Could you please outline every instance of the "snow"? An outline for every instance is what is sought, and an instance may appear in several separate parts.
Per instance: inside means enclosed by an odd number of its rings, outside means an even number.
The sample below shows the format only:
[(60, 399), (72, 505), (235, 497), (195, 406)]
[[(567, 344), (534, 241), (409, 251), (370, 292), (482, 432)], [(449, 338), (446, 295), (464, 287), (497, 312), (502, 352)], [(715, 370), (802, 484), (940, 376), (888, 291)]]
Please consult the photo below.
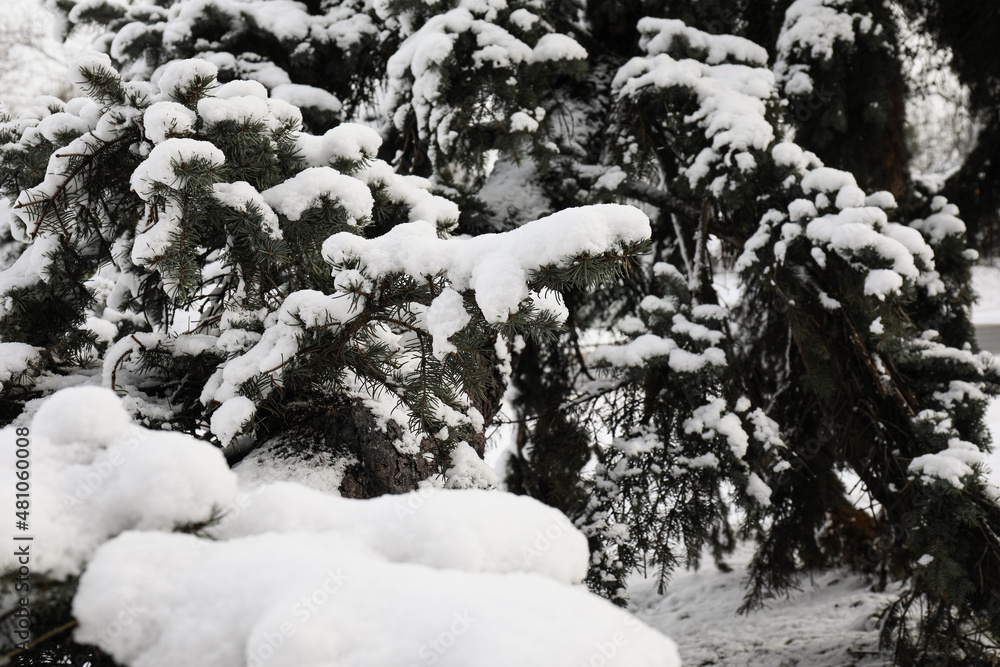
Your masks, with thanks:
[(637, 27), (640, 33), (640, 48), (650, 55), (672, 52), (676, 42), (688, 49), (704, 53), (703, 59), (706, 64), (715, 65), (733, 61), (748, 65), (763, 67), (767, 65), (768, 58), (766, 49), (747, 39), (731, 35), (715, 35), (687, 26), (682, 20), (645, 17), (639, 20)]
[(152, 81), (160, 91), (160, 96), (163, 101), (184, 101), (192, 90), (214, 83), (218, 74), (218, 67), (211, 62), (201, 59), (189, 59), (170, 62), (157, 72)]
[(4, 384), (26, 371), (33, 365), (41, 361), (38, 349), (25, 343), (11, 342), (0, 342), (0, 389), (4, 389)]
[(427, 329), (432, 337), (433, 354), (438, 360), (442, 359), (450, 353), (456, 352), (457, 348), (449, 340), (451, 336), (460, 331), (471, 321), (471, 317), (465, 309), (462, 295), (450, 288), (445, 288), (433, 300), (426, 312), (426, 319)]
[[(177, 525), (206, 521), (215, 507), (226, 506), (236, 492), (236, 484), (221, 452), (202, 442), (177, 434), (146, 430), (132, 424), (119, 399), (110, 390), (92, 387), (65, 388), (44, 401), (31, 422), (32, 518), (31, 526), (35, 548), (31, 570), (57, 579), (80, 573), (95, 550), (105, 541), (126, 530), (171, 530)], [(0, 431), (0, 488), (13, 498), (15, 477), (15, 428), (9, 427)], [(16, 566), (13, 551), (0, 556), (0, 569), (7, 571)]]
[[(680, 664), (674, 643), (579, 585), (588, 570), (588, 540), (561, 513), (530, 498), (493, 491), (432, 489), (368, 500), (348, 500), (293, 482), (263, 482), (241, 490), (218, 449), (185, 435), (146, 430), (132, 424), (118, 397), (104, 388), (64, 389), (43, 402), (31, 425), (33, 465), (33, 572), (57, 578), (81, 574), (72, 609), (78, 624), (75, 639), (98, 646), (123, 665), (151, 667), (181, 663), (217, 667), (267, 664), (301, 666), (339, 664), (380, 667), (433, 657), (436, 664), (458, 667), (516, 664), (543, 667), (568, 661), (637, 667), (675, 667)], [(456, 448), (445, 483), (453, 485), (494, 485), (497, 479), (466, 443)], [(15, 430), (12, 426), (0, 431), (4, 487), (13, 486)], [(185, 524), (205, 524), (211, 539), (171, 531)], [(0, 558), (4, 571), (17, 567), (13, 550)]]
[(258, 191), (244, 180), (231, 183), (217, 183), (213, 185), (213, 195), (220, 203), (238, 211), (247, 211), (253, 208), (260, 212), (264, 225), (262, 231), (273, 239), (282, 239), (283, 235), (277, 216)]
[[(303, 290), (291, 293), (277, 310), (266, 317), (264, 333), (256, 344), (243, 354), (227, 360), (215, 371), (202, 391), (201, 400), (205, 405), (214, 400), (224, 404), (231, 400), (237, 400), (237, 406), (246, 405), (241, 399), (240, 388), (246, 382), (260, 374), (271, 375), (271, 387), (280, 382), (283, 366), (297, 354), (305, 328), (325, 326), (339, 326), (356, 316), (359, 311), (352, 306), (350, 297), (323, 294), (313, 290)], [(240, 414), (240, 410), (234, 407), (232, 414)], [(223, 435), (213, 431), (217, 437)]]
[(511, 13), (509, 18), (511, 22), (522, 30), (527, 31), (531, 30), (536, 23), (540, 20), (539, 17), (528, 10), (524, 8), (518, 8)]
[(146, 137), (155, 144), (159, 144), (165, 141), (168, 135), (183, 137), (185, 135), (194, 133), (197, 117), (195, 112), (175, 102), (168, 101), (154, 102), (144, 113), (143, 121)]
[(361, 220), (371, 216), (374, 202), (371, 192), (363, 182), (345, 175), (330, 167), (310, 167), (300, 172), (293, 177), (263, 192), (264, 199), (272, 209), (291, 220), (298, 220), (307, 209), (321, 207), (324, 200), (339, 204), (348, 216), (347, 223), (354, 226)]
[[(390, 563), (344, 534), (265, 534), (212, 543), (187, 535), (127, 533), (106, 544), (83, 576), (73, 609), (80, 622), (77, 639), (96, 643), (119, 662), (146, 667), (177, 665), (224, 667), (265, 664), (277, 667), (306, 667), (337, 664), (364, 667), (433, 663), (445, 667), (576, 664), (604, 651), (611, 654), (605, 664), (638, 667), (672, 667), (679, 664), (674, 645), (604, 600), (537, 575), (459, 572), (406, 563)], [(114, 636), (104, 631), (127, 608), (136, 618)], [(233, 591), (239, 591), (239, 604), (233, 604)]]
[[(336, 496), (340, 495), (340, 487), (349, 468), (358, 462), (354, 457), (331, 451), (325, 448), (308, 448), (300, 450), (290, 447), (288, 440), (276, 439), (255, 446), (253, 450), (233, 467), (241, 489), (251, 490), (255, 493), (272, 482), (295, 482), (309, 488)], [(224, 521), (230, 520), (228, 514)]]
[[(949, 204), (927, 218), (911, 222), (910, 226), (918, 230), (930, 239), (933, 244), (940, 244), (946, 237), (964, 235), (966, 231), (965, 223), (957, 217), (959, 212), (957, 206)], [(936, 199), (944, 199), (940, 197)]]
[[(633, 58), (620, 68), (613, 80), (612, 87), (619, 99), (638, 97), (651, 91), (680, 89), (697, 98), (698, 110), (684, 119), (686, 123), (695, 123), (702, 128), (711, 145), (702, 149), (691, 164), (681, 169), (695, 189), (710, 178), (713, 169), (734, 159), (742, 169), (751, 166), (752, 150), (765, 151), (775, 138), (774, 129), (766, 117), (766, 103), (775, 96), (774, 77), (766, 68), (732, 64), (711, 65), (689, 59), (679, 61), (664, 53)], [(715, 179), (712, 186), (714, 194), (719, 195), (726, 182)]]
[(522, 111), (512, 114), (510, 121), (510, 130), (513, 132), (520, 132), (533, 133), (537, 131), (539, 127), (539, 123), (533, 117)]
[(131, 185), (138, 195), (145, 200), (151, 199), (156, 184), (164, 185), (172, 189), (179, 190), (185, 187), (187, 180), (184, 170), (178, 171), (176, 167), (197, 162), (209, 167), (217, 167), (225, 164), (225, 157), (222, 151), (210, 142), (189, 138), (169, 138), (155, 146), (144, 161), (136, 168), (131, 177)]
[(615, 367), (641, 367), (653, 359), (660, 357), (667, 357), (677, 349), (677, 345), (671, 338), (664, 338), (651, 333), (641, 335), (631, 341), (622, 345), (604, 345), (596, 347), (588, 356), (588, 362), (599, 365), (609, 365)]
[(864, 292), (867, 295), (874, 295), (880, 300), (884, 300), (887, 295), (900, 293), (903, 285), (903, 279), (900, 274), (891, 270), (877, 269), (869, 272), (865, 279)]
[(588, 58), (588, 53), (581, 45), (569, 36), (557, 33), (547, 33), (540, 38), (532, 50), (531, 59), (535, 63), (542, 62), (564, 60), (584, 60)]
[(107, 54), (95, 52), (89, 52), (79, 56), (73, 60), (70, 66), (68, 74), (70, 82), (82, 89), (87, 89), (89, 79), (84, 72), (96, 72), (112, 70), (114, 69), (110, 58)]
[(267, 101), (255, 95), (222, 98), (213, 96), (206, 97), (198, 101), (197, 108), (199, 115), (208, 128), (226, 121), (248, 126), (266, 122), (271, 115), (271, 111)]
[(245, 423), (251, 421), (256, 411), (256, 407), (253, 401), (243, 396), (236, 396), (224, 402), (212, 415), (210, 425), (211, 430), (216, 436), (224, 447), (228, 445), (236, 435), (240, 433)]
[(976, 445), (952, 437), (949, 441), (947, 448), (937, 453), (927, 454), (914, 458), (911, 462), (908, 469), (911, 474), (918, 475), (926, 481), (931, 482), (938, 479), (947, 481), (957, 488), (963, 488), (962, 478), (975, 473), (974, 467), (983, 462), (983, 454)]
[(871, 16), (843, 11), (849, 3), (842, 0), (796, 0), (786, 10), (782, 27), (777, 40), (774, 70), (778, 81), (787, 95), (807, 95), (813, 92), (814, 83), (810, 74), (810, 66), (801, 61), (824, 61), (832, 59), (838, 44), (853, 45), (856, 38), (855, 22), (862, 32), (867, 32), (866, 26), (871, 27)]
[(500, 487), (500, 479), (496, 473), (475, 451), (468, 443), (462, 441), (457, 444), (449, 456), (451, 465), (445, 474), (445, 488), (454, 489), (488, 489)]
[(376, 160), (359, 171), (357, 177), (373, 188), (384, 188), (385, 193), (394, 200), (404, 204), (409, 208), (409, 221), (421, 220), (433, 223), (440, 231), (448, 230), (456, 224), (459, 217), (459, 206), (447, 198), (431, 194), (432, 183), (426, 179), (417, 176), (396, 174), (391, 166), (382, 160)]
[(783, 667), (789, 665), (806, 665), (810, 667), (884, 667), (888, 661), (879, 651), (878, 615), (898, 591), (893, 585), (885, 592), (872, 592), (870, 580), (837, 568), (805, 578), (800, 588), (767, 603), (765, 608), (743, 615), (736, 613), (744, 597), (748, 565), (753, 553), (753, 544), (743, 544), (727, 561), (733, 570), (720, 572), (706, 555), (699, 570), (679, 570), (669, 584), (664, 596), (656, 592), (656, 579), (636, 576), (629, 582), (630, 609), (640, 620), (669, 634), (677, 642), (683, 665), (716, 665), (720, 667)]
[(271, 89), (271, 96), (300, 108), (312, 108), (335, 113), (341, 112), (343, 106), (338, 98), (325, 90), (313, 86), (298, 84), (281, 84)]
[(354, 123), (343, 123), (325, 132), (323, 136), (319, 137), (303, 133), (298, 136), (297, 145), (305, 162), (312, 167), (329, 166), (336, 161), (343, 160), (351, 162), (360, 162), (369, 160), (375, 157), (383, 140), (376, 131), (368, 127)]
[(446, 276), (452, 288), (458, 291), (472, 290), (487, 321), (497, 323), (505, 321), (529, 295), (528, 283), (533, 272), (550, 265), (563, 265), (570, 260), (585, 253), (598, 254), (613, 250), (621, 244), (637, 242), (649, 237), (649, 220), (640, 210), (627, 206), (607, 204), (568, 209), (501, 234), (486, 234), (471, 238), (440, 239), (433, 224), (420, 221), (398, 225), (381, 237), (367, 240), (345, 232), (332, 236), (323, 244), (323, 255), (333, 266), (340, 266), (355, 258), (360, 261), (363, 273), (373, 277), (401, 273), (418, 280), (441, 274)]

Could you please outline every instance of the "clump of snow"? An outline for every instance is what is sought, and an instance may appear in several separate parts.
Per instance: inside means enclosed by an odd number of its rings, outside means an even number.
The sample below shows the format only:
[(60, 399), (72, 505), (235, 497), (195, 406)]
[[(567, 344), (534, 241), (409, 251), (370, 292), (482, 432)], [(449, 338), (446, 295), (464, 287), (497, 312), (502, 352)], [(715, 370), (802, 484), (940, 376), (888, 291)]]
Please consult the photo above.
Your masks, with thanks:
[(696, 51), (705, 63), (711, 65), (733, 62), (761, 67), (766, 66), (768, 59), (766, 49), (747, 39), (727, 34), (718, 35), (708, 33), (688, 26), (681, 20), (646, 17), (637, 22), (640, 35), (640, 48), (650, 55), (675, 52), (684, 49)]
[(179, 137), (193, 133), (197, 120), (197, 116), (194, 111), (175, 102), (161, 101), (149, 106), (144, 113), (144, 127), (147, 138), (155, 144), (159, 144), (166, 140), (168, 135)]
[[(95, 550), (108, 539), (128, 529), (171, 531), (175, 526), (207, 521), (215, 511), (229, 504), (236, 491), (235, 480), (219, 450), (187, 436), (143, 429), (132, 424), (120, 401), (111, 390), (92, 387), (62, 389), (44, 401), (31, 422), (32, 506), (30, 527), (36, 549), (31, 570), (57, 579), (79, 574)], [(9, 426), (0, 432), (0, 489), (12, 497), (15, 478), (15, 429)], [(0, 570), (7, 571), (17, 567), (13, 551), (0, 556)]]
[(333, 162), (340, 160), (359, 162), (374, 158), (381, 146), (382, 140), (378, 133), (371, 128), (353, 123), (343, 123), (329, 130), (321, 137), (304, 134), (299, 135), (298, 146), (305, 162), (311, 166), (328, 166)]
[(40, 361), (39, 349), (24, 343), (10, 342), (2, 342), (0, 346), (0, 389), (4, 388), (4, 383), (8, 382), (13, 378), (24, 373), (33, 365)]
[(460, 331), (471, 321), (471, 317), (465, 309), (462, 295), (450, 288), (445, 288), (439, 295), (435, 297), (426, 312), (426, 319), (427, 329), (432, 337), (433, 354), (437, 359), (442, 359), (450, 353), (458, 351), (455, 345), (449, 341), (451, 336)]
[(776, 44), (776, 60), (774, 68), (778, 80), (787, 95), (808, 95), (815, 90), (808, 61), (826, 61), (832, 59), (837, 44), (852, 45), (858, 36), (855, 26), (863, 33), (871, 29), (873, 24), (871, 15), (844, 11), (848, 4), (842, 0), (795, 0), (786, 11), (783, 25)]
[[(612, 82), (613, 90), (619, 99), (634, 98), (669, 90), (681, 90), (697, 99), (698, 110), (683, 120), (687, 123), (694, 123), (701, 127), (711, 144), (700, 151), (693, 161), (681, 169), (693, 189), (708, 182), (713, 170), (734, 163), (742, 171), (752, 169), (756, 163), (751, 151), (765, 151), (775, 139), (774, 129), (766, 116), (767, 102), (776, 96), (773, 74), (764, 67), (725, 63), (713, 65), (691, 59), (677, 60), (665, 52), (633, 58), (620, 68)], [(712, 179), (709, 186), (715, 195), (721, 195), (729, 182), (723, 174)], [(720, 57), (728, 52), (729, 45), (719, 51)], [(651, 45), (660, 44), (654, 40)]]
[(924, 481), (931, 482), (938, 480), (945, 480), (957, 488), (963, 488), (962, 478), (975, 474), (975, 466), (983, 462), (983, 452), (975, 445), (953, 437), (948, 443), (948, 447), (940, 452), (918, 456), (911, 461), (908, 470), (912, 475), (921, 477)]
[(75, 443), (101, 447), (122, 435), (130, 427), (131, 419), (114, 393), (97, 387), (76, 387), (62, 390), (48, 399), (36, 413), (32, 426), (33, 434), (55, 445), (67, 445)]
[(958, 216), (960, 211), (956, 205), (947, 203), (945, 197), (937, 196), (932, 203), (933, 214), (926, 219), (911, 221), (910, 226), (918, 230), (934, 244), (940, 244), (947, 236), (959, 236), (965, 234), (966, 230), (965, 223)]
[(240, 211), (246, 211), (251, 207), (260, 212), (264, 225), (263, 230), (269, 237), (280, 240), (283, 236), (277, 216), (266, 202), (261, 194), (255, 188), (245, 181), (238, 181), (231, 183), (217, 183), (213, 185), (213, 195), (221, 204)]
[(271, 89), (271, 96), (300, 108), (311, 108), (336, 113), (340, 112), (343, 106), (340, 100), (335, 96), (327, 91), (313, 86), (298, 84), (281, 84)]
[(306, 210), (322, 205), (323, 199), (340, 205), (348, 215), (348, 224), (356, 225), (359, 220), (370, 217), (374, 206), (374, 201), (370, 191), (366, 185), (357, 179), (347, 176), (330, 167), (310, 167), (300, 172), (293, 177), (263, 192), (264, 199), (274, 210), (284, 215), (290, 220), (298, 220)]
[(188, 177), (183, 169), (177, 168), (196, 162), (213, 168), (225, 164), (225, 156), (221, 150), (210, 142), (189, 138), (169, 138), (155, 146), (144, 161), (136, 168), (131, 178), (131, 185), (138, 195), (145, 200), (152, 196), (155, 184), (161, 184), (177, 190), (184, 188)]
[[(543, 577), (521, 574), (476, 574), (387, 561), (343, 533), (272, 533), (221, 542), (204, 541), (192, 536), (155, 533), (126, 533), (105, 545), (82, 578), (72, 611), (80, 622), (77, 639), (97, 644), (120, 663), (153, 667), (182, 664), (198, 667), (263, 663), (277, 667), (317, 667), (336, 664), (363, 667), (433, 663), (443, 667), (544, 666), (585, 663), (598, 655), (604, 664), (637, 667), (674, 667), (680, 664), (673, 643), (604, 600)], [(134, 612), (134, 621), (113, 635), (105, 630), (124, 609)], [(239, 591), (240, 604), (233, 604), (232, 592)], [(614, 651), (600, 650), (608, 643)]]
[(397, 226), (379, 238), (366, 239), (344, 232), (331, 236), (323, 245), (323, 255), (333, 266), (342, 266), (352, 260), (359, 260), (362, 271), (372, 277), (402, 273), (418, 280), (443, 273), (456, 291), (472, 290), (479, 306), (488, 322), (504, 322), (529, 295), (528, 283), (533, 272), (550, 265), (561, 265), (584, 253), (599, 254), (613, 250), (622, 244), (637, 242), (647, 238), (650, 232), (648, 217), (633, 207), (609, 204), (568, 209), (502, 234), (487, 234), (471, 238), (441, 240), (433, 224), (422, 222), (405, 223)]
[(563, 60), (585, 60), (588, 56), (587, 51), (575, 40), (567, 35), (556, 33), (549, 33), (542, 36), (532, 50), (531, 61), (536, 62), (541, 62)]
[(213, 85), (218, 75), (218, 67), (209, 61), (201, 59), (190, 59), (170, 62), (154, 75), (153, 82), (159, 89), (161, 98), (166, 101), (183, 101), (190, 95), (193, 90)]
[(462, 441), (457, 444), (449, 456), (451, 465), (445, 473), (445, 488), (454, 489), (483, 489), (498, 488), (501, 483), (496, 473), (475, 451), (468, 443)]
[(252, 400), (243, 396), (236, 396), (224, 402), (212, 415), (210, 425), (212, 433), (216, 435), (223, 446), (227, 446), (237, 434), (241, 432), (245, 423), (252, 420), (256, 410), (256, 406)]
[(107, 54), (96, 52), (88, 52), (77, 57), (71, 64), (68, 74), (70, 82), (82, 89), (89, 85), (89, 80), (88, 73), (115, 71), (110, 58)]

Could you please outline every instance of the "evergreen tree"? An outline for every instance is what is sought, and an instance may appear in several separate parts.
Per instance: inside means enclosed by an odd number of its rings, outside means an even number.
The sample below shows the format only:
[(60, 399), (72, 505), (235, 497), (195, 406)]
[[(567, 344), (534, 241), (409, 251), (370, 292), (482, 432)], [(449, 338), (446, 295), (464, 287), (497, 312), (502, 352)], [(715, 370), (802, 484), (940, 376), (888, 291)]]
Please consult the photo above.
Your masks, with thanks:
[[(100, 374), (147, 424), (210, 438), (233, 456), (296, 461), (332, 450), (347, 472), (340, 491), (358, 497), (405, 491), (424, 481), (453, 486), (493, 483), (478, 460), (508, 383), (519, 426), (506, 484), (562, 510), (589, 536), (592, 589), (623, 604), (627, 575), (650, 564), (663, 588), (678, 565), (697, 565), (706, 553), (722, 565), (738, 538), (756, 541), (745, 608), (788, 589), (806, 572), (841, 562), (906, 584), (882, 619), (884, 645), (898, 664), (989, 664), (1000, 635), (994, 600), (1000, 588), (1000, 511), (981, 474), (985, 404), (1000, 388), (996, 364), (977, 349), (969, 320), (971, 252), (964, 222), (948, 199), (916, 197), (909, 188), (902, 125), (905, 94), (895, 18), (882, 2), (815, 0), (736, 3), (410, 2), (357, 3), (214, 0), (138, 5), (57, 0), (67, 31), (89, 22), (107, 27), (97, 44), (107, 55), (79, 62), (73, 77), (89, 97), (10, 119), (0, 126), (0, 189), (16, 204), (5, 251), (18, 258), (0, 274), (5, 415), (49, 390), (52, 375)], [(877, 510), (868, 518), (878, 539), (859, 544), (828, 532), (853, 509), (840, 478), (844, 470), (857, 474)], [(716, 243), (733, 260), (743, 288), (738, 303), (722, 303), (713, 284)]]

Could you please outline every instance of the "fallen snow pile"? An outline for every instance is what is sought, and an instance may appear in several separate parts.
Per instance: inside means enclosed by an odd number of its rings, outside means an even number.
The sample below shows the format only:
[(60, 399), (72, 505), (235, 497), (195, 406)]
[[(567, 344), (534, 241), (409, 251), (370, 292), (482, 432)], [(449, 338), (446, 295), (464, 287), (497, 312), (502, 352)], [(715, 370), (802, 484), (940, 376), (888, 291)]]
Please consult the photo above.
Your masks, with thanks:
[[(30, 426), (32, 576), (59, 579), (82, 572), (73, 605), (77, 641), (95, 644), (122, 664), (149, 667), (184, 664), (190, 667), (343, 665), (352, 667), (410, 665), (492, 666), (615, 665), (670, 667), (680, 664), (674, 643), (579, 585), (587, 570), (587, 541), (562, 514), (533, 500), (498, 492), (430, 490), (366, 501), (343, 499), (287, 481), (242, 490), (218, 449), (187, 436), (146, 430), (133, 424), (117, 397), (108, 389), (81, 387), (59, 391), (42, 405)], [(0, 430), (0, 491), (13, 498), (16, 466), (16, 428)], [(6, 574), (16, 569), (16, 557), (5, 551), (0, 566)], [(205, 527), (206, 537), (176, 530)]]

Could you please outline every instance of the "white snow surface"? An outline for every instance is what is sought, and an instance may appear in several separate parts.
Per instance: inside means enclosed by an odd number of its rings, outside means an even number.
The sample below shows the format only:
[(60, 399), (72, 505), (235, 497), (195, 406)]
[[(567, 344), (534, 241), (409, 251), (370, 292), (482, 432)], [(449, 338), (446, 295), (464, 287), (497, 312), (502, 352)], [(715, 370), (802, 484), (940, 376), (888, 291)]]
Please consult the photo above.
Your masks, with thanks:
[(462, 295), (450, 288), (445, 288), (439, 295), (435, 297), (426, 312), (427, 331), (431, 334), (433, 353), (436, 358), (442, 359), (450, 353), (458, 351), (456, 346), (449, 340), (451, 336), (460, 331), (471, 321), (471, 315), (465, 310)]
[(815, 667), (885, 667), (890, 658), (878, 653), (877, 615), (897, 592), (893, 587), (884, 593), (872, 592), (871, 583), (863, 577), (835, 569), (804, 580), (800, 590), (792, 590), (788, 596), (768, 601), (765, 608), (742, 615), (737, 613), (745, 591), (746, 568), (752, 555), (752, 545), (742, 545), (727, 562), (733, 569), (729, 573), (720, 572), (707, 556), (700, 571), (677, 571), (663, 596), (657, 593), (655, 580), (636, 577), (629, 584), (630, 610), (642, 621), (671, 635), (677, 643), (683, 664), (722, 667), (786, 667), (792, 665)]
[[(604, 600), (536, 574), (471, 573), (408, 563), (393, 563), (342, 533), (266, 533), (220, 542), (203, 541), (191, 536), (159, 533), (125, 533), (102, 548), (83, 577), (72, 609), (80, 622), (77, 639), (97, 643), (118, 661), (136, 667), (155, 667), (182, 664), (192, 667), (233, 667), (265, 664), (277, 667), (349, 666), (354, 667), (431, 664), (447, 667), (522, 667), (585, 664), (609, 642), (615, 653), (603, 664), (636, 667), (673, 667), (680, 664), (673, 643)], [(124, 608), (134, 613), (136, 619), (113, 638), (107, 630)]]
[(361, 181), (345, 175), (330, 167), (310, 167), (300, 172), (293, 177), (262, 192), (264, 200), (276, 211), (284, 215), (290, 220), (298, 220), (307, 209), (320, 206), (323, 199), (340, 205), (349, 216), (348, 224), (355, 225), (359, 220), (371, 216), (374, 203), (370, 190)]
[(532, 272), (548, 265), (563, 265), (571, 259), (585, 253), (598, 254), (613, 250), (620, 244), (641, 241), (650, 235), (649, 219), (635, 207), (607, 204), (568, 209), (501, 234), (486, 234), (471, 238), (440, 239), (434, 225), (420, 221), (398, 225), (381, 237), (367, 240), (344, 231), (331, 237), (323, 244), (323, 255), (333, 266), (342, 265), (352, 259), (359, 259), (364, 272), (371, 276), (402, 273), (417, 279), (444, 273), (455, 291), (473, 290), (478, 304), (487, 320), (493, 322), (504, 322), (529, 295), (528, 281)]
[[(564, 515), (530, 498), (494, 491), (432, 489), (371, 500), (348, 500), (292, 482), (265, 483), (242, 490), (216, 447), (182, 434), (147, 431), (132, 424), (120, 401), (111, 391), (91, 386), (61, 390), (42, 403), (31, 424), (33, 572), (59, 578), (82, 573), (73, 605), (78, 641), (95, 644), (125, 666), (151, 667), (181, 664), (208, 667), (346, 665), (353, 667), (422, 664), (468, 667), (600, 664), (636, 667), (677, 667), (680, 663), (673, 642), (579, 585), (589, 566), (587, 540)], [(5, 493), (14, 494), (15, 429), (0, 430), (0, 465)], [(220, 509), (224, 518), (210, 526), (211, 539), (171, 531), (179, 524), (203, 522)], [(3, 572), (17, 568), (13, 550), (0, 557)]]
[(1000, 266), (979, 265), (973, 267), (972, 274), (973, 288), (978, 296), (972, 312), (973, 322), (977, 325), (1000, 325)]
[(9, 382), (12, 378), (21, 374), (28, 370), (31, 364), (36, 363), (40, 361), (39, 349), (24, 343), (12, 342), (1, 342), (0, 347), (0, 390), (4, 387), (4, 383)]
[[(95, 550), (105, 541), (126, 530), (171, 530), (177, 525), (208, 520), (214, 507), (222, 508), (230, 503), (236, 492), (236, 482), (219, 450), (181, 434), (145, 430), (132, 424), (119, 399), (110, 390), (93, 387), (76, 387), (60, 390), (44, 402), (30, 423), (31, 498), (32, 572), (58, 579), (79, 574)], [(14, 498), (16, 435), (14, 426), (0, 430), (0, 491)], [(17, 568), (13, 549), (0, 556), (0, 571)]]

